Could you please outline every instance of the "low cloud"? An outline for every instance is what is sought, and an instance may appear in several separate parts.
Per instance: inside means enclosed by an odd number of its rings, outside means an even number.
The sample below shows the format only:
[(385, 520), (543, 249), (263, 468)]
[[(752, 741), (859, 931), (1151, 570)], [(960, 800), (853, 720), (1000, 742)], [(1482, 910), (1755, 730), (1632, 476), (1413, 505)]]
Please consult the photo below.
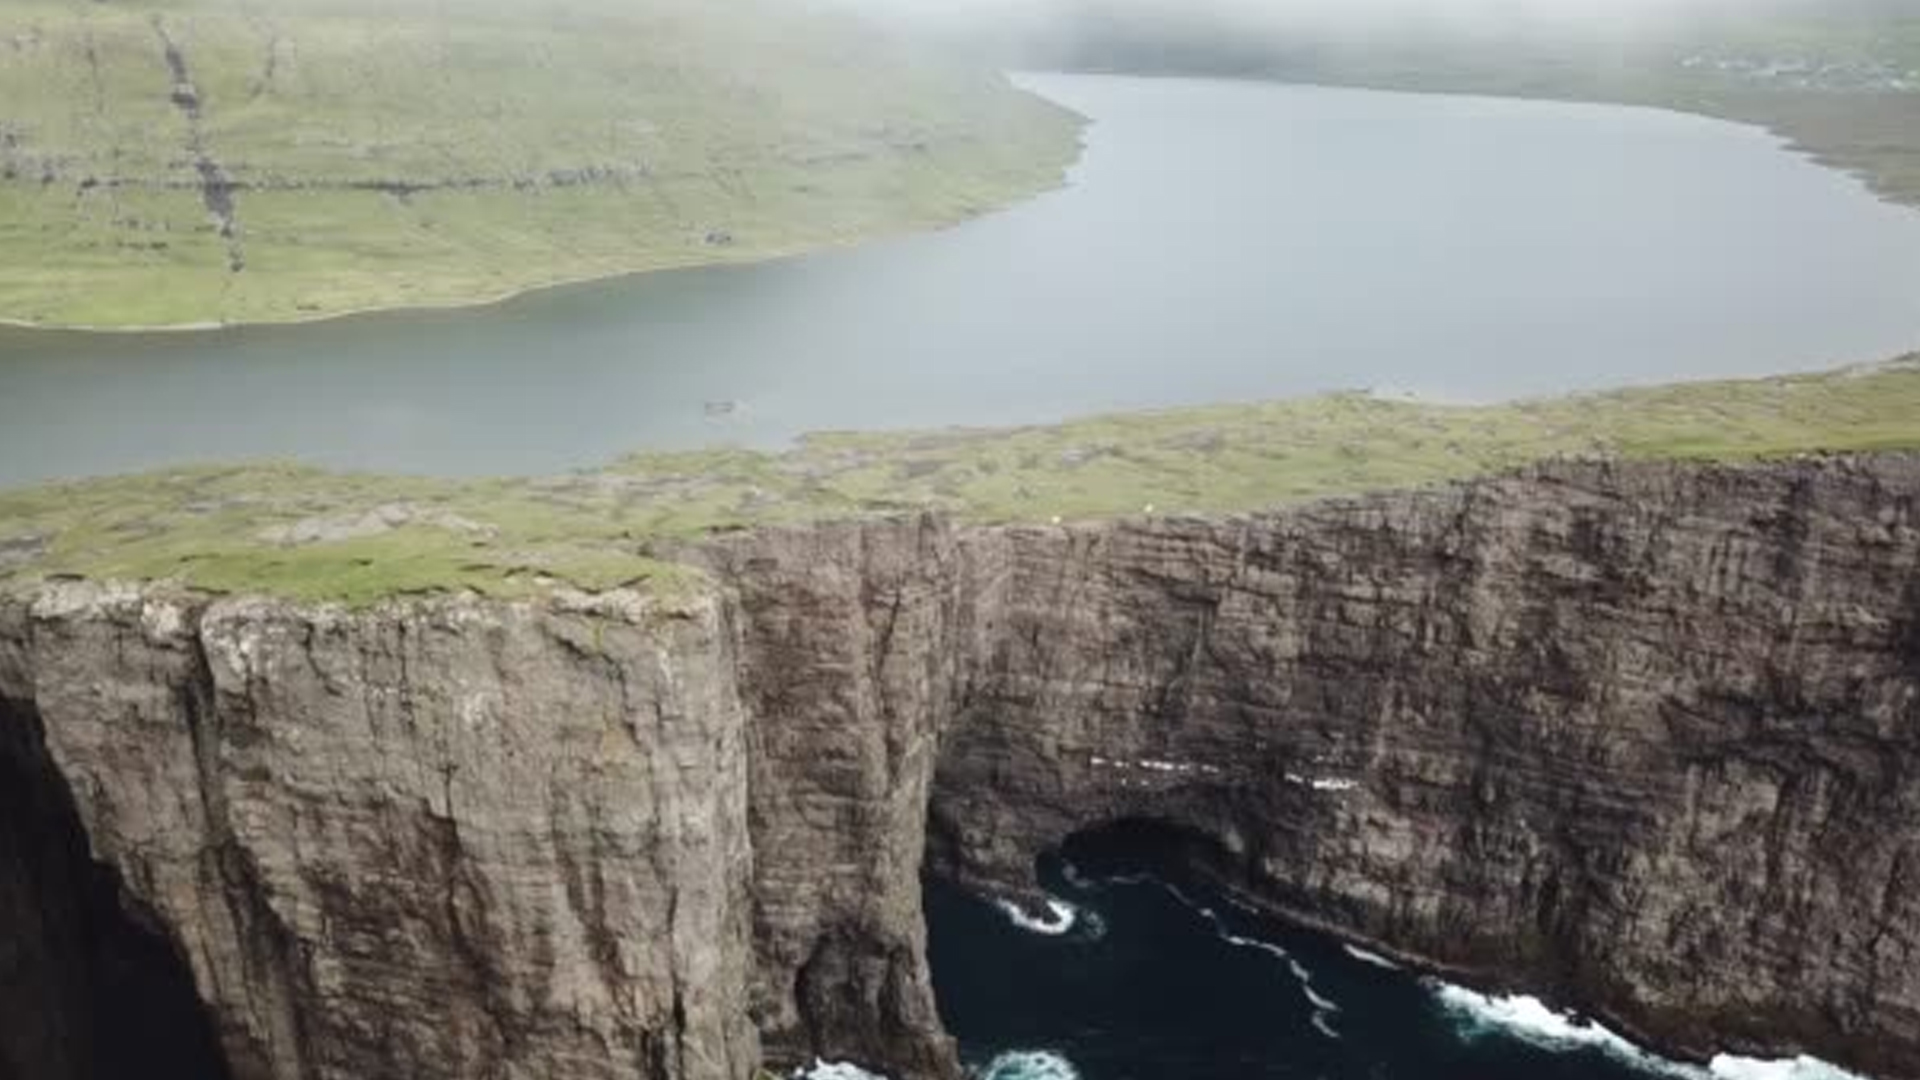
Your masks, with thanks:
[(837, 0), (880, 17), (949, 29), (988, 32), (1044, 32), (1093, 23), (1147, 23), (1262, 33), (1421, 30), (1496, 32), (1518, 27), (1645, 29), (1725, 15), (1748, 15), (1770, 9), (1814, 11), (1851, 8), (1920, 11), (1920, 0)]

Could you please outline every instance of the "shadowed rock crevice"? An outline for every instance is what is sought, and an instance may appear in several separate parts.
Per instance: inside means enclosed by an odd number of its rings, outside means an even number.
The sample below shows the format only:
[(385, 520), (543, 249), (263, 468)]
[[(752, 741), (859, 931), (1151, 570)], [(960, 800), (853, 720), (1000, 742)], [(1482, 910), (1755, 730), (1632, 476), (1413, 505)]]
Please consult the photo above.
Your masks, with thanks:
[(229, 1071), (218, 1049), (211, 1020), (197, 994), (188, 965), (162, 927), (122, 889), (117, 873), (91, 860), (85, 834), (66, 784), (48, 757), (39, 716), (29, 707), (0, 700), (0, 927), (0, 1017), (0, 1080), (227, 1080)]
[(1244, 874), (1224, 845), (1198, 831), (1153, 818), (1138, 817), (1119, 820), (1071, 834), (1060, 846), (1059, 853), (1070, 865), (1083, 868), (1130, 867), (1164, 873), (1177, 878), (1199, 878), (1233, 891), (1244, 886)]
[(160, 42), (167, 69), (172, 81), (168, 99), (180, 113), (187, 128), (189, 154), (199, 181), (199, 190), (205, 207), (226, 246), (229, 273), (240, 273), (246, 266), (234, 194), (237, 188), (224, 166), (214, 157), (207, 139), (203, 115), (204, 99), (191, 74), (184, 50), (159, 16), (155, 14), (151, 24)]

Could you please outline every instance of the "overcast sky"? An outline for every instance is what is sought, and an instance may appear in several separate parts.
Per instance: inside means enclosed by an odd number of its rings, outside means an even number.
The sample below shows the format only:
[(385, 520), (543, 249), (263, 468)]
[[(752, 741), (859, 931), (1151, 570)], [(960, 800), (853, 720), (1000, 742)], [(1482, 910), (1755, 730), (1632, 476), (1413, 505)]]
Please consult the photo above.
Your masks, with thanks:
[(1152, 15), (1181, 21), (1268, 29), (1361, 29), (1391, 24), (1497, 29), (1515, 24), (1626, 27), (1657, 27), (1712, 11), (1739, 11), (1767, 5), (1817, 8), (1823, 0), (841, 0), (874, 13), (944, 26), (1031, 28), (1060, 23), (1094, 10)]

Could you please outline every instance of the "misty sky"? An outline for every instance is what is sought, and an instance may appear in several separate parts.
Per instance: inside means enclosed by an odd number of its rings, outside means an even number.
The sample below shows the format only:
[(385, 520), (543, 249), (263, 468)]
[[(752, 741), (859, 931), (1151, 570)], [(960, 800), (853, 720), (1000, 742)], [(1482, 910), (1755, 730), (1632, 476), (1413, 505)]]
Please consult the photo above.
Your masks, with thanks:
[(1846, 6), (1820, 0), (841, 0), (872, 13), (939, 25), (1026, 30), (1058, 25), (1092, 13), (1150, 17), (1183, 23), (1201, 23), (1258, 30), (1338, 30), (1417, 26), (1496, 30), (1522, 24), (1653, 28), (1707, 14), (1749, 11), (1767, 6), (1816, 10), (1824, 6)]

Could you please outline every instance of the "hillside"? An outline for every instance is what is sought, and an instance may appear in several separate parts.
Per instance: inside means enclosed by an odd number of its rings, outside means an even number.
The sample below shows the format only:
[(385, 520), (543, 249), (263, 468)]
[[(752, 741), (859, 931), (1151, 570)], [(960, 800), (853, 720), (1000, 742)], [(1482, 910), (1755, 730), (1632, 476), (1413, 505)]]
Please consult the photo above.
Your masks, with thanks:
[(961, 219), (1054, 185), (1077, 150), (1078, 120), (985, 72), (910, 53), (904, 44), (801, 6), (661, 0), (529, 4), (498, 0), (16, 0), (0, 8), (0, 319), (52, 325), (132, 326), (285, 321), (380, 307), (469, 303), (560, 281), (664, 267), (762, 258)]

